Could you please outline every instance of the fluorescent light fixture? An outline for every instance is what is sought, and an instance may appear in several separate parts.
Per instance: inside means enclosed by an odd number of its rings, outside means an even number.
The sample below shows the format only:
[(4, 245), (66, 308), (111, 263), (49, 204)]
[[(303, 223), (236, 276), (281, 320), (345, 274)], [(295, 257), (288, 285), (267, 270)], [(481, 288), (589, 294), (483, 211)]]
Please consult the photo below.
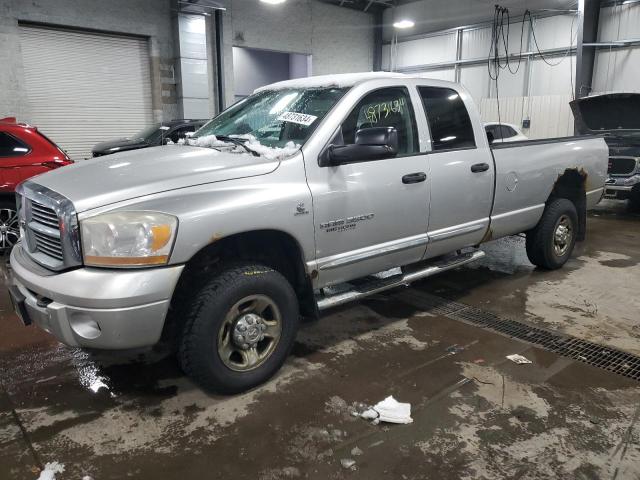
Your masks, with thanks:
[(259, 0), (263, 3), (274, 5), (281, 4), (285, 2), (287, 0)]
[(405, 29), (414, 27), (415, 25), (414, 21), (408, 19), (404, 19), (393, 23), (393, 26), (398, 29)]

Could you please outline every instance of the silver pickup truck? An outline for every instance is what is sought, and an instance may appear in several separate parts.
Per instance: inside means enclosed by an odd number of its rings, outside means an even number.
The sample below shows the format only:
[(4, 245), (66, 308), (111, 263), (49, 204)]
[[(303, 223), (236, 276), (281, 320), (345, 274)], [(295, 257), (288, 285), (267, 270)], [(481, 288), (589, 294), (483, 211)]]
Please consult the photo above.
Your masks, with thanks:
[(24, 322), (38, 325), (68, 345), (112, 350), (151, 346), (163, 340), (173, 340), (182, 369), (204, 387), (219, 392), (238, 392), (260, 384), (276, 372), (289, 354), (301, 317), (316, 318), (322, 310), (472, 262), (484, 255), (476, 246), (492, 239), (526, 232), (526, 250), (532, 263), (544, 269), (557, 269), (567, 261), (577, 240), (585, 238), (586, 211), (601, 199), (607, 170), (607, 146), (602, 138), (588, 137), (507, 143), (491, 146), (476, 108), (467, 91), (458, 84), (393, 74), (360, 74), (292, 80), (264, 87), (211, 120), (184, 144), (150, 148), (87, 161), (36, 177), (19, 187), (19, 214), (22, 239), (11, 254), (13, 284), (10, 289), (14, 305)]

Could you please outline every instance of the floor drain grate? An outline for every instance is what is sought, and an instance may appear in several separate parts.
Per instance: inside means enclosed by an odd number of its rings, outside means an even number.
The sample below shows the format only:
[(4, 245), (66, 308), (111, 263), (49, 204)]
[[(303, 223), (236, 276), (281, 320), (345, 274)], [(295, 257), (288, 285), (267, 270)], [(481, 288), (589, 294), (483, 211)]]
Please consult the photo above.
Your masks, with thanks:
[(518, 321), (501, 317), (493, 313), (426, 293), (408, 290), (398, 293), (397, 298), (425, 310), (495, 331), (513, 338), (521, 340), (565, 357), (571, 358), (596, 367), (640, 381), (640, 357), (629, 353), (537, 327), (534, 327)]

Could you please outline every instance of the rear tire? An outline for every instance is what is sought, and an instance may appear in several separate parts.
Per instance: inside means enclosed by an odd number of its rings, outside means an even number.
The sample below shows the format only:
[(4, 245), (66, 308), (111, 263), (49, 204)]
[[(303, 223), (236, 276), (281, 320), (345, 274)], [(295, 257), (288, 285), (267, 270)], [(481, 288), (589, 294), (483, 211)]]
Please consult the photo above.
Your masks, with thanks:
[(294, 290), (284, 276), (272, 269), (263, 265), (246, 263), (224, 268), (198, 292), (194, 296), (188, 309), (181, 337), (179, 342), (178, 359), (183, 371), (206, 390), (227, 394), (242, 392), (263, 383), (276, 373), (285, 361), (292, 347), (299, 323), (298, 304)]
[(634, 212), (640, 212), (640, 189), (635, 189), (637, 190), (634, 190), (629, 198), (629, 209)]
[(567, 199), (561, 198), (553, 200), (546, 206), (542, 217), (537, 226), (526, 234), (526, 249), (529, 260), (535, 265), (541, 268), (552, 270), (562, 267), (570, 257), (576, 242), (578, 230), (578, 215), (574, 203)]

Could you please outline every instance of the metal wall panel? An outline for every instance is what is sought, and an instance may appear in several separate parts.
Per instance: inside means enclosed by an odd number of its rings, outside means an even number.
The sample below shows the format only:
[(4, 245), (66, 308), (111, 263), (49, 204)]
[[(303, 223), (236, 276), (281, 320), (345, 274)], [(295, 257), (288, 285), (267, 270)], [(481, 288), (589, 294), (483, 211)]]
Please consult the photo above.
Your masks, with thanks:
[(603, 42), (621, 39), (640, 38), (640, 3), (620, 5), (613, 7), (601, 8), (600, 15), (598, 39)]
[[(471, 59), (484, 58), (488, 57), (491, 41), (492, 29), (488, 27), (483, 28), (476, 28), (463, 31), (462, 48), (462, 59)], [(523, 33), (523, 51), (526, 51), (528, 31), (528, 24), (525, 24), (524, 32), (522, 32), (522, 22), (518, 22), (510, 24), (509, 35), (509, 53), (518, 53), (520, 50), (520, 41), (521, 33)], [(504, 53), (504, 49), (501, 44), (499, 52)]]
[(640, 77), (640, 47), (610, 50), (603, 49), (596, 52), (596, 56), (593, 79), (593, 93), (614, 92), (640, 92), (640, 83), (638, 80)]
[(24, 78), (31, 115), (27, 120), (36, 126), (66, 151), (75, 160), (90, 157), (92, 145), (109, 138), (129, 136), (149, 125), (152, 121), (150, 66), (148, 41), (143, 38), (107, 35), (29, 26), (20, 26), (20, 37), (24, 68)]
[(481, 100), (480, 109), (483, 122), (489, 122), (500, 121), (517, 125), (522, 125), (522, 120), (527, 118), (531, 119), (531, 128), (522, 131), (532, 139), (568, 136), (573, 134), (573, 117), (569, 105), (572, 95), (544, 95), (546, 96), (518, 97), (510, 97), (500, 98), (500, 118), (498, 118), (498, 107), (497, 100), (486, 98)]
[(574, 75), (575, 65), (575, 55), (569, 55), (563, 58), (559, 57), (546, 58), (551, 65), (547, 64), (543, 59), (537, 58), (532, 62), (531, 68), (530, 91), (530, 96), (553, 95), (569, 95), (573, 92), (572, 81), (575, 81)]
[[(399, 43), (395, 49), (397, 57), (395, 63), (398, 68), (404, 68), (419, 65), (431, 64), (456, 60), (456, 33), (441, 35)], [(389, 68), (392, 49), (386, 44), (383, 48), (383, 68)]]

